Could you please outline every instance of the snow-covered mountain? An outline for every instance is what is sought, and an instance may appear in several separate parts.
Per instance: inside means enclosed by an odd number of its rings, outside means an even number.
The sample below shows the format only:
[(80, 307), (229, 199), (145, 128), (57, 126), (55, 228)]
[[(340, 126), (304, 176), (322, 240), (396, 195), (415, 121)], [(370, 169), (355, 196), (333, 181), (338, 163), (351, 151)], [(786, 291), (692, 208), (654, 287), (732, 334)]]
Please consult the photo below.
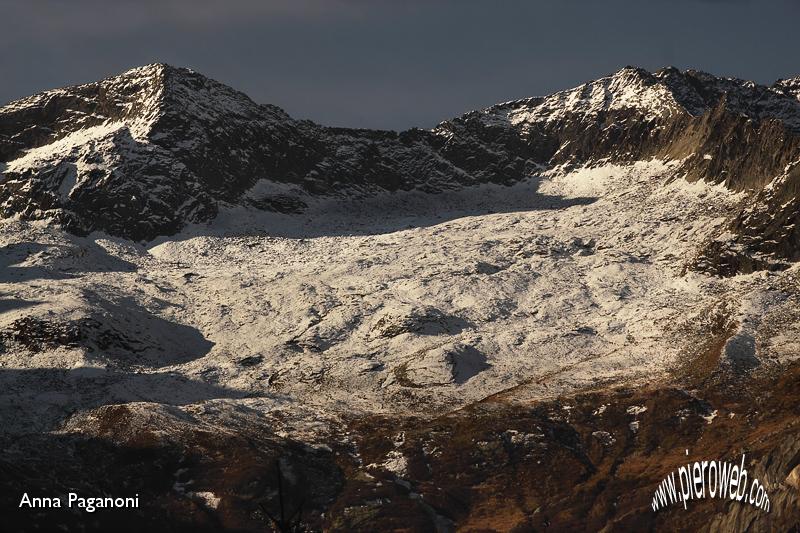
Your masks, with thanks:
[[(607, 77), (553, 95), (499, 104), (443, 123), (431, 131), (413, 129), (402, 133), (325, 127), (292, 118), (275, 106), (256, 104), (245, 95), (190, 70), (155, 63), (96, 83), (46, 92), (0, 107), (0, 200), (3, 216), (53, 219), (78, 234), (97, 230), (140, 241), (177, 232), (188, 223), (213, 219), (221, 203), (247, 204), (282, 212), (302, 211), (308, 196), (348, 197), (400, 190), (440, 191), (485, 183), (515, 183), (559, 165), (581, 166), (654, 159), (679, 161), (685, 179), (722, 183), (734, 192), (746, 191), (750, 199), (739, 213), (731, 213), (728, 239), (711, 243), (697, 266), (723, 274), (784, 266), (782, 262), (800, 259), (797, 194), (800, 136), (800, 78), (781, 80), (769, 88), (745, 81), (668, 68), (653, 73), (629, 67)], [(286, 188), (264, 186), (269, 183), (293, 186)]]
[[(96, 83), (43, 93), (0, 108), (0, 423), (0, 494), (84, 492), (103, 495), (121, 489), (142, 494), (143, 507), (137, 514), (96, 513), (96, 530), (153, 529), (262, 531), (261, 504), (276, 510), (276, 460), (285, 474), (287, 501), (303, 503), (314, 528), (337, 531), (414, 530), (563, 530), (736, 529), (743, 523), (787, 531), (796, 525), (800, 447), (796, 426), (800, 368), (800, 289), (796, 221), (800, 152), (800, 79), (778, 81), (772, 88), (692, 71), (627, 69), (555, 95), (504, 103), (441, 123), (430, 131), (389, 132), (330, 128), (299, 120), (189, 70), (154, 64)], [(774, 510), (766, 522), (754, 507), (739, 505), (713, 512), (698, 504), (668, 515), (650, 510), (655, 484), (701, 446), (723, 458), (747, 450), (750, 471), (768, 481)], [(86, 530), (80, 514), (19, 513), (8, 518), (19, 528)]]
[(432, 135), (426, 132), (397, 133), (325, 128), (306, 121), (296, 121), (274, 106), (257, 105), (244, 95), (192, 71), (152, 64), (97, 83), (43, 93), (8, 105), (0, 110), (0, 150), (4, 163), (1, 199), (5, 216), (20, 214), (26, 218), (53, 218), (77, 233), (98, 230), (138, 240), (149, 240), (158, 235), (172, 234), (189, 222), (213, 218), (219, 203), (245, 201), (268, 209), (296, 211), (303, 204), (293, 197), (271, 196), (242, 199), (242, 195), (260, 180), (293, 184), (308, 194), (341, 194), (365, 191), (419, 188), (434, 190), (470, 183), (473, 179), (440, 157), (427, 141)]

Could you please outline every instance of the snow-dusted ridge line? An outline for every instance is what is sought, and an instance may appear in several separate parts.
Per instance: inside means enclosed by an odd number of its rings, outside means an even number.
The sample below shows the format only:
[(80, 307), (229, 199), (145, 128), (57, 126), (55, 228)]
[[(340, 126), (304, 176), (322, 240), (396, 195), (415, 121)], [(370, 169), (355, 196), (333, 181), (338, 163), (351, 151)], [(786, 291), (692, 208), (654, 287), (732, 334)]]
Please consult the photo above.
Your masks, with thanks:
[[(732, 77), (720, 78), (708, 73), (691, 69), (682, 72), (674, 67), (667, 67), (651, 73), (641, 68), (628, 66), (612, 74), (577, 86), (548, 95), (521, 98), (499, 103), (486, 108), (469, 112), (464, 115), (481, 114), (488, 120), (500, 120), (506, 116), (512, 123), (557, 121), (570, 114), (594, 116), (604, 112), (625, 109), (637, 109), (651, 119), (663, 112), (683, 112), (698, 116), (710, 110), (709, 106), (692, 86), (692, 81), (708, 84), (713, 91), (719, 93), (745, 90), (752, 94), (762, 92), (762, 97), (782, 100), (787, 96), (800, 100), (800, 77), (777, 81), (771, 86), (761, 86), (752, 81)], [(798, 120), (798, 106), (790, 100), (784, 103), (786, 109), (784, 115), (777, 117), (795, 129), (800, 127)]]
[[(434, 193), (486, 183), (514, 184), (563, 164), (575, 168), (607, 162), (627, 163), (652, 160), (681, 161), (686, 179), (722, 183), (734, 191), (752, 190), (753, 212), (769, 213), (794, 190), (794, 175), (775, 180), (800, 158), (800, 105), (795, 80), (784, 80), (769, 88), (741, 80), (669, 68), (652, 73), (628, 66), (614, 74), (553, 95), (497, 105), (444, 122), (432, 130), (396, 132), (322, 127), (308, 121), (297, 121), (275, 106), (257, 104), (244, 94), (190, 70), (155, 63), (97, 82), (47, 92), (0, 107), (0, 159), (5, 165), (0, 180), (0, 215), (49, 220), (81, 235), (96, 230), (138, 241), (173, 234), (190, 223), (211, 220), (223, 205), (240, 205), (287, 213), (301, 212), (312, 198), (364, 198), (389, 192), (413, 190)], [(800, 234), (775, 232), (770, 218), (731, 220), (731, 226), (739, 241), (708, 252), (712, 268), (724, 273), (763, 267), (765, 261), (794, 260)], [(781, 208), (782, 226), (791, 226), (799, 211), (792, 206)], [(273, 193), (259, 183), (287, 185), (294, 193)], [(779, 193), (759, 197), (758, 192), (773, 181)], [(752, 227), (766, 228), (763, 241), (753, 237)]]

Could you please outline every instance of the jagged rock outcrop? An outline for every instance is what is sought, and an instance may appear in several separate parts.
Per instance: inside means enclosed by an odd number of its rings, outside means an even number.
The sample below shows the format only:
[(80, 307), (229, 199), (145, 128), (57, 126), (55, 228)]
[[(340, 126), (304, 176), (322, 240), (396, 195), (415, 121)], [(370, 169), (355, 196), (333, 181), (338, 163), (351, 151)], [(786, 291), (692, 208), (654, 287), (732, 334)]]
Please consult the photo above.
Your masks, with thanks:
[[(0, 107), (0, 210), (4, 216), (54, 220), (77, 234), (98, 230), (139, 241), (178, 231), (187, 223), (212, 219), (220, 202), (245, 204), (282, 212), (299, 212), (305, 207), (302, 195), (360, 195), (411, 188), (431, 192), (483, 183), (512, 183), (558, 165), (575, 166), (656, 158), (682, 161), (678, 176), (721, 184), (744, 195), (741, 212), (729, 214), (731, 235), (703, 246), (692, 266), (724, 275), (761, 268), (778, 268), (800, 257), (800, 234), (796, 233), (798, 165), (800, 161), (800, 78), (780, 80), (769, 88), (751, 82), (668, 68), (652, 73), (629, 66), (612, 75), (553, 95), (503, 103), (447, 121), (430, 131), (415, 129), (403, 132), (329, 128), (294, 119), (275, 106), (257, 104), (243, 94), (192, 71), (156, 63), (98, 82), (43, 93)], [(298, 194), (246, 194), (259, 180), (292, 185)]]

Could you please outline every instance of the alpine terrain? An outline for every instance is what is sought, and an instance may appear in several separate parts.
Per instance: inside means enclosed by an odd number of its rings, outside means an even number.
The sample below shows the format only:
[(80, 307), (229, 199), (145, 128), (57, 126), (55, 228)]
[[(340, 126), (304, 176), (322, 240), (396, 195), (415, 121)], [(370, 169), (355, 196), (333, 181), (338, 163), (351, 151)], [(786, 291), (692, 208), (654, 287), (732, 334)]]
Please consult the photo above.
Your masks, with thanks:
[[(282, 511), (309, 530), (351, 531), (774, 530), (800, 529), (800, 77), (769, 85), (670, 68), (652, 72), (630, 67), (567, 91), (494, 105), (441, 123), (431, 130), (381, 131), (324, 127), (289, 115), (189, 69), (153, 64), (93, 83), (44, 92), (0, 107), (0, 493), (10, 530), (265, 531)], [(654, 511), (650, 503), (662, 478), (691, 460), (737, 460), (744, 453), (747, 470), (765, 484), (770, 510), (728, 499), (699, 499)], [(64, 494), (138, 496), (141, 508), (115, 512), (18, 508), (22, 492), (42, 496)]]

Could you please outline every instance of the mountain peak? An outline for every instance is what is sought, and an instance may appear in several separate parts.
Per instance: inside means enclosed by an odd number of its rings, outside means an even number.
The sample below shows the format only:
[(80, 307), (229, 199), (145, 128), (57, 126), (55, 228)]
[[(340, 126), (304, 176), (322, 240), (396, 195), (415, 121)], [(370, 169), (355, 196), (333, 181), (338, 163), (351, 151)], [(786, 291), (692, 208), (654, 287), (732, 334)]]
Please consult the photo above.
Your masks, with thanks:
[(56, 220), (77, 233), (100, 228), (112, 234), (139, 239), (175, 231), (187, 221), (213, 216), (216, 201), (232, 200), (257, 179), (278, 167), (281, 154), (279, 150), (270, 151), (270, 136), (290, 142), (291, 128), (275, 133), (292, 119), (275, 106), (259, 106), (244, 94), (189, 69), (154, 62), (96, 82), (43, 92), (0, 108), (0, 161), (5, 163), (0, 179), (0, 210), (4, 214), (24, 212), (30, 217)]
[(167, 70), (174, 69), (176, 68), (166, 63), (157, 62), (133, 67), (122, 72), (105, 78), (106, 79), (121, 77), (136, 77), (149, 76), (154, 77), (162, 73)]
[(190, 68), (177, 66), (162, 62), (156, 62), (134, 67), (119, 73), (105, 78), (96, 83), (102, 83), (108, 80), (112, 80), (120, 78), (131, 79), (151, 79), (155, 82), (160, 83), (168, 76), (197, 76), (205, 78), (204, 75)]
[(657, 81), (656, 76), (645, 69), (631, 66), (627, 66), (612, 74), (542, 98), (531, 98), (508, 103), (488, 109), (487, 120), (508, 120), (511, 124), (518, 125), (559, 122), (570, 117), (579, 117), (591, 121), (602, 114), (626, 110), (633, 110), (651, 120), (662, 114), (677, 111), (680, 107), (667, 87)]
[(623, 67), (610, 76), (616, 78), (635, 79), (647, 79), (652, 77), (652, 73), (645, 69), (640, 67), (628, 65), (628, 66)]

